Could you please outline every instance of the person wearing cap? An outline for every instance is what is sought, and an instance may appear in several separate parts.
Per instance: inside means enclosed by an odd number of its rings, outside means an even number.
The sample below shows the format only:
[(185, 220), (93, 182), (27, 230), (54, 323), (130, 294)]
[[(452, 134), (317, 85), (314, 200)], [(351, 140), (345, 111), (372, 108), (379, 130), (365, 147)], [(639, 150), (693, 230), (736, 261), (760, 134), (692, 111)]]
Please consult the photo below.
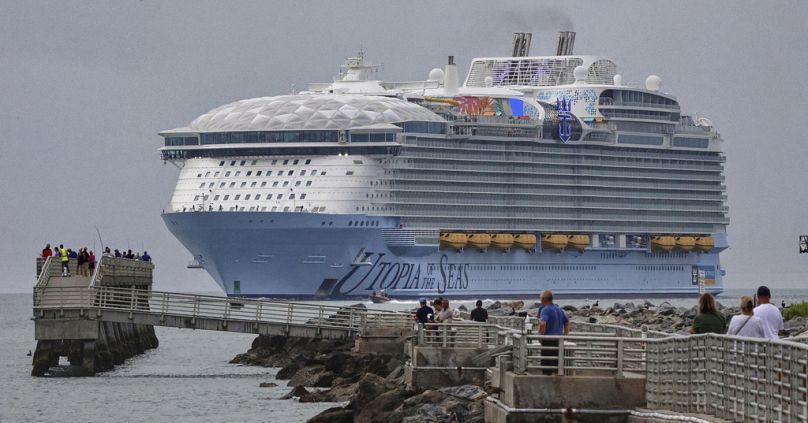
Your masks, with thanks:
[(487, 310), (482, 307), (483, 303), (481, 300), (477, 300), (475, 309), (471, 311), (470, 316), (471, 320), (477, 322), (486, 322), (488, 318)]
[(416, 312), (415, 316), (415, 320), (422, 326), (424, 326), (431, 321), (434, 315), (434, 310), (428, 306), (426, 298), (420, 298), (420, 308)]
[(769, 288), (765, 286), (760, 286), (757, 291), (757, 301), (759, 305), (754, 308), (754, 315), (762, 320), (764, 324), (764, 331), (767, 339), (777, 339), (783, 334), (784, 324), (784, 320), (781, 312), (777, 307), (770, 303), (771, 295)]

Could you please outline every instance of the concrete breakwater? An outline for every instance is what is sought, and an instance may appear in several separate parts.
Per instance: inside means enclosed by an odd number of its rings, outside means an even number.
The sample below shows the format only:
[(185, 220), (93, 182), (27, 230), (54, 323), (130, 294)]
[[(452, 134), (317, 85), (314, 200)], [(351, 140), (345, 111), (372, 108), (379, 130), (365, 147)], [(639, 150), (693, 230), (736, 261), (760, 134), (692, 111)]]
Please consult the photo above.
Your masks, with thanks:
[(37, 328), (41, 333), (33, 358), (32, 376), (44, 376), (50, 368), (58, 366), (60, 357), (65, 356), (72, 366), (80, 366), (82, 374), (90, 376), (98, 372), (112, 370), (115, 365), (123, 364), (125, 360), (150, 349), (157, 348), (159, 342), (152, 326), (126, 323), (104, 322), (93, 322), (80, 329), (82, 333), (74, 335), (82, 338), (64, 339), (46, 339), (64, 336), (64, 332), (59, 328)]

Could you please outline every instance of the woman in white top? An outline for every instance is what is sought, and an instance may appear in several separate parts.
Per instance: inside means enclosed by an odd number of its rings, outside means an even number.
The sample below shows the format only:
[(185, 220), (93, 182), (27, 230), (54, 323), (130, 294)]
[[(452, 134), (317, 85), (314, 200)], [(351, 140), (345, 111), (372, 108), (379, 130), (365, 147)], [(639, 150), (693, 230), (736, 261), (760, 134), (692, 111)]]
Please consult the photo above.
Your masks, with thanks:
[(766, 335), (763, 321), (758, 317), (753, 315), (754, 306), (752, 298), (744, 295), (741, 299), (740, 309), (742, 314), (735, 316), (731, 319), (727, 334), (755, 338), (766, 338)]

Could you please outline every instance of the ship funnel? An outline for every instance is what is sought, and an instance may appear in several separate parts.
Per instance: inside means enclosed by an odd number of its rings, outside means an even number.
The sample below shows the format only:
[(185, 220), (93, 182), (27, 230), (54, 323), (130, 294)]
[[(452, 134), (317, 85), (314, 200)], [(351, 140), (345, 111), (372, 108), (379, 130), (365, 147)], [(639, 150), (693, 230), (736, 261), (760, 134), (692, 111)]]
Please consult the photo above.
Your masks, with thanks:
[(525, 57), (529, 55), (530, 46), (532, 38), (532, 33), (516, 32), (514, 35), (513, 42), (512, 57)]
[(454, 61), (454, 56), (448, 56), (448, 62), (445, 68), (444, 73), (444, 93), (448, 96), (452, 96), (456, 95), (459, 91), (457, 67)]
[(561, 31), (559, 34), (558, 45), (556, 55), (561, 56), (572, 55), (573, 53), (574, 44), (576, 33), (572, 31)]

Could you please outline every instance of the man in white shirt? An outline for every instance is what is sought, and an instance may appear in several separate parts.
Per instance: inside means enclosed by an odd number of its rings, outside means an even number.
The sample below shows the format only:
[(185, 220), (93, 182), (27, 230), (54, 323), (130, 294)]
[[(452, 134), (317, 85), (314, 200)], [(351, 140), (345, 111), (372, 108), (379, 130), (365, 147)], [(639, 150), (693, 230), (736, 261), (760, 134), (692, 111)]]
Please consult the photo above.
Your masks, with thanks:
[(769, 288), (765, 286), (760, 286), (757, 291), (757, 301), (759, 305), (754, 310), (754, 315), (762, 320), (764, 324), (764, 331), (767, 339), (778, 339), (783, 332), (784, 326), (784, 320), (782, 314), (778, 308), (770, 303), (771, 294)]

